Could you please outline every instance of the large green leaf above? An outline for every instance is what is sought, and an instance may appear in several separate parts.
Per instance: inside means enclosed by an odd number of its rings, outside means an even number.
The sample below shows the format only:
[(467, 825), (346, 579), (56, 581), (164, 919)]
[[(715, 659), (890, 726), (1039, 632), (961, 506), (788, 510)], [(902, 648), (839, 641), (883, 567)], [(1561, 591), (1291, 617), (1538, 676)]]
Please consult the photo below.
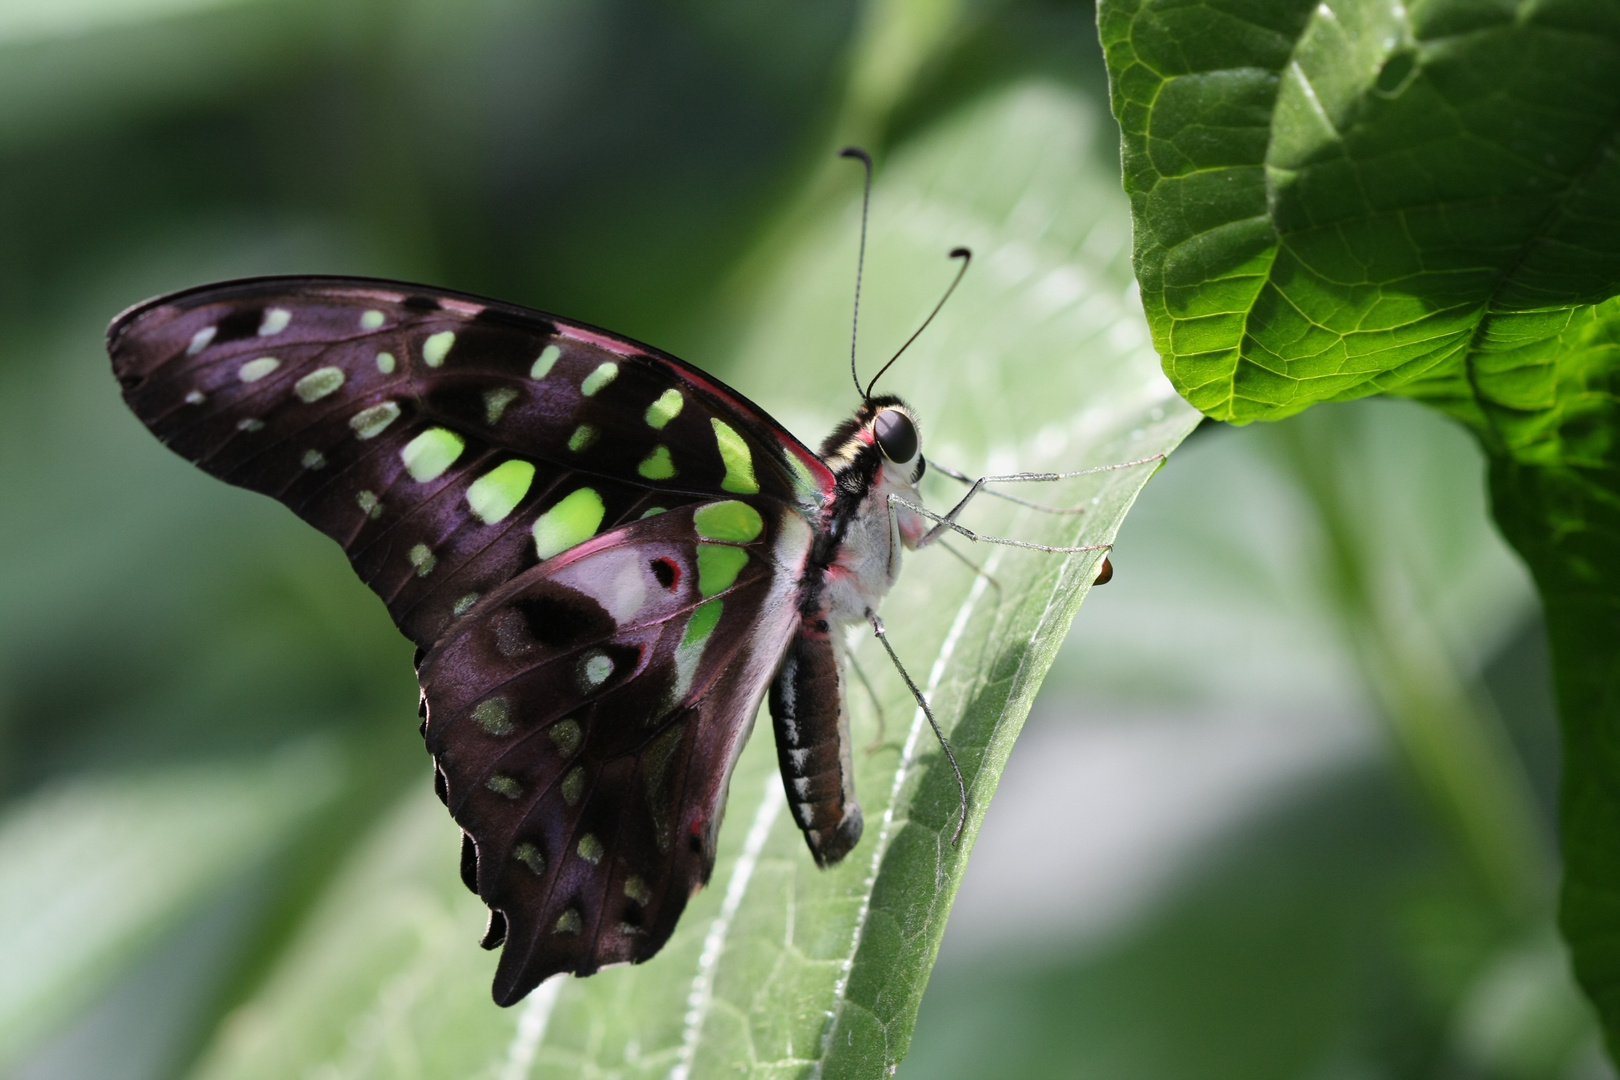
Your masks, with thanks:
[(1101, 27), (1126, 142), (1125, 171), (1137, 223), (1137, 256), (1144, 301), (1168, 374), (1188, 399), (1211, 416), (1237, 422), (1288, 415), (1313, 403), (1396, 389), (1440, 400), (1478, 423), (1486, 421), (1521, 458), (1545, 459), (1560, 418), (1608, 406), (1574, 399), (1590, 379), (1612, 315), (1603, 305), (1620, 286), (1620, 157), (1613, 152), (1620, 113), (1620, 14), (1598, 2), (1496, 3), (1462, 0), (1396, 5), (1366, 0), (1184, 3), (1125, 0), (1102, 6)]
[[(1036, 690), (1098, 564), (1098, 556), (971, 548), (995, 578), (980, 577), (944, 551), (916, 554), (883, 611), (896, 647), (935, 705), (968, 778), (971, 805), (960, 845), (948, 841), (958, 816), (956, 785), (907, 691), (869, 635), (855, 649), (885, 714), (881, 730), (872, 702), (853, 691), (857, 786), (869, 825), (859, 847), (835, 870), (817, 871), (787, 813), (768, 732), (757, 732), (737, 766), (712, 884), (695, 897), (669, 945), (647, 965), (549, 982), (509, 1012), (488, 1002), (493, 959), (475, 949), (485, 913), (456, 880), (455, 829), (423, 787), (337, 885), (269, 985), (230, 1022), (200, 1068), (202, 1077), (558, 1076), (880, 1076), (903, 1057), (951, 902), (988, 801)], [(944, 314), (884, 382), (919, 407), (928, 455), (962, 468), (1084, 466), (1150, 457), (1171, 450), (1198, 419), (1159, 374), (1134, 298), (1128, 258), (1128, 217), (1093, 109), (1069, 91), (1035, 86), (978, 105), (898, 151), (875, 185), (862, 355), (869, 373), (910, 331), (950, 278), (949, 248), (971, 245), (976, 264)], [(854, 403), (844, 359), (858, 220), (858, 174), (852, 166), (845, 193), (771, 248), (728, 379), (804, 434), (826, 426)], [(1047, 515), (989, 499), (972, 514), (973, 528), (1049, 543), (1108, 542), (1154, 466), (1153, 462), (1076, 481), (1045, 496), (1087, 508), (1082, 515)], [(926, 495), (939, 506), (963, 490), (937, 475)]]
[(1562, 837), (1566, 876), (1560, 916), (1582, 984), (1597, 1004), (1614, 1046), (1620, 1038), (1620, 740), (1620, 409), (1620, 9), (1599, 0), (1421, 0), (1406, 6), (1369, 0), (1104, 0), (1099, 11), (1136, 230), (1136, 266), (1155, 343), (1176, 388), (1208, 415), (1235, 422), (1281, 418), (1320, 402), (1388, 392), (1420, 398), (1467, 423), (1491, 455), (1494, 516), (1537, 576), (1553, 645), (1565, 746)]

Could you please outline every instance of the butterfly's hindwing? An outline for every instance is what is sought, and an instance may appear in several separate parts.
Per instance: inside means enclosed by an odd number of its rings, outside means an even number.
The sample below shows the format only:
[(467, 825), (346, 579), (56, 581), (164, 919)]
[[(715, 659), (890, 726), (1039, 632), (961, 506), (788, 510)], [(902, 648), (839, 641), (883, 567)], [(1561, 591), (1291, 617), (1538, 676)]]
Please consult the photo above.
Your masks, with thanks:
[(115, 321), (108, 344), (129, 405), (172, 449), (219, 477), (279, 499), (344, 546), (363, 580), (382, 596), (403, 632), (425, 649), (480, 596), (552, 554), (648, 513), (720, 496), (812, 510), (832, 488), (830, 476), (814, 455), (747, 402), (674, 358), (595, 329), (512, 307), (391, 283), (349, 279), (258, 279), (183, 293), (138, 308)]
[(480, 601), (425, 658), (419, 673), (427, 706), (426, 737), (441, 773), (446, 804), (476, 845), (469, 883), (495, 911), (506, 942), (495, 985), (496, 1001), (510, 1003), (559, 970), (587, 974), (606, 964), (646, 959), (666, 942), (690, 894), (708, 879), (731, 769), (796, 621), (796, 587), (810, 549), (811, 529), (791, 510), (766, 520), (744, 502), (727, 500), (672, 511), (609, 533), (526, 573)]

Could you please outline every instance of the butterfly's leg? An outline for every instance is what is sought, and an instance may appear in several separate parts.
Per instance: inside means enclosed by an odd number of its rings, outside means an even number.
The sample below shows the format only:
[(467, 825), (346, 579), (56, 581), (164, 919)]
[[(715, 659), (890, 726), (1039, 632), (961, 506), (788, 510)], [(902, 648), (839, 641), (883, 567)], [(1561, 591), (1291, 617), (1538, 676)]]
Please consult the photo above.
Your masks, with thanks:
[(958, 841), (964, 827), (967, 810), (967, 794), (965, 780), (951, 747), (939, 726), (925, 696), (913, 680), (889, 642), (882, 621), (870, 607), (865, 613), (877, 637), (902, 677), (932, 728), (947, 758), (959, 787), (960, 803), (959, 819), (951, 841), (953, 845)]
[[(992, 484), (1018, 482), (1052, 482), (1127, 468), (1164, 460), (1167, 455), (1161, 453), (1131, 461), (1064, 472), (1032, 472), (981, 476), (970, 483), (969, 491), (942, 517), (926, 510), (922, 512), (937, 523), (916, 545), (920, 548), (934, 541), (949, 528), (975, 539), (982, 539), (992, 542), (1011, 542), (976, 536), (956, 524), (957, 518), (973, 498), (982, 491), (1043, 511), (1059, 513), (1074, 513), (1084, 508), (1067, 509), (1050, 507), (1003, 493), (986, 486)], [(966, 473), (928, 462), (946, 475), (965, 483), (969, 482)], [(1064, 551), (1089, 549), (1040, 548), (1044, 550)], [(909, 507), (905, 500), (896, 500)], [(1015, 544), (1013, 546), (1037, 546)]]
[(972, 570), (976, 575), (985, 579), (988, 585), (995, 589), (999, 597), (1002, 590), (999, 582), (996, 578), (955, 548), (950, 545), (942, 538), (936, 542), (939, 546)]
[(937, 523), (935, 527), (923, 535), (914, 546), (919, 549), (939, 541), (942, 534), (947, 530), (956, 532), (975, 542), (986, 542), (1052, 553), (1079, 553), (1108, 550), (1112, 544), (1100, 544), (1077, 546), (1065, 546), (1045, 545), (1009, 538), (990, 536), (977, 533), (959, 524), (949, 515), (940, 515), (891, 492), (889, 499), (891, 507), (898, 505), (921, 515)]
[(853, 649), (846, 644), (844, 654), (849, 668), (864, 687), (874, 710), (878, 721), (878, 731), (873, 741), (865, 748), (868, 753), (873, 752), (880, 748), (884, 743), (886, 723), (884, 710), (875, 689), (859, 664)]
[[(1076, 515), (1085, 513), (1088, 508), (1084, 506), (1068, 507), (1056, 507), (1030, 500), (990, 487), (985, 487), (983, 493), (1042, 512), (1061, 515)], [(972, 486), (975, 479), (964, 473), (929, 458), (928, 463), (929, 469), (966, 485)]]

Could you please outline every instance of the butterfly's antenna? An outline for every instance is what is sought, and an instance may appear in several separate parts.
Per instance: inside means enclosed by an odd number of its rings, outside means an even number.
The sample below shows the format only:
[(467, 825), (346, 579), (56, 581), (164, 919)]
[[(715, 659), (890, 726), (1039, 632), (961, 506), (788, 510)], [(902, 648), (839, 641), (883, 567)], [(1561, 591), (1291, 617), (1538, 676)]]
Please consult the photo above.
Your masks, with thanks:
[(856, 366), (856, 346), (858, 335), (859, 304), (865, 251), (873, 165), (870, 155), (862, 148), (850, 146), (840, 151), (840, 157), (858, 159), (863, 163), (865, 174), (859, 250), (852, 323), (851, 360), (851, 373), (857, 392), (865, 399), (869, 397), (869, 393), (863, 393)]
[(864, 398), (869, 400), (873, 388), (878, 380), (899, 358), (927, 327), (937, 315), (962, 279), (971, 262), (972, 254), (969, 248), (959, 247), (950, 251), (949, 258), (962, 260), (962, 264), (955, 278), (928, 317), (873, 378), (866, 388)]

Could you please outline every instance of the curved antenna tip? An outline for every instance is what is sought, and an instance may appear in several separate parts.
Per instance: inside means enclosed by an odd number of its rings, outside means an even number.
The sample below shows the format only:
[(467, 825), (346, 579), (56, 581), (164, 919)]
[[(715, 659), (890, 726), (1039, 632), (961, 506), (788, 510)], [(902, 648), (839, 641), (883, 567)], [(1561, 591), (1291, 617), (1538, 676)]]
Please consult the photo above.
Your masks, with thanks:
[(847, 146), (840, 150), (839, 156), (845, 158), (857, 158), (869, 165), (873, 164), (870, 154), (862, 148), (857, 146)]
[(961, 258), (963, 262), (956, 275), (935, 307), (922, 324), (878, 372), (867, 385), (864, 391), (864, 397), (869, 401), (876, 383), (933, 321), (961, 281), (971, 262), (971, 251), (965, 247), (957, 247), (950, 252), (950, 258), (954, 259)]

